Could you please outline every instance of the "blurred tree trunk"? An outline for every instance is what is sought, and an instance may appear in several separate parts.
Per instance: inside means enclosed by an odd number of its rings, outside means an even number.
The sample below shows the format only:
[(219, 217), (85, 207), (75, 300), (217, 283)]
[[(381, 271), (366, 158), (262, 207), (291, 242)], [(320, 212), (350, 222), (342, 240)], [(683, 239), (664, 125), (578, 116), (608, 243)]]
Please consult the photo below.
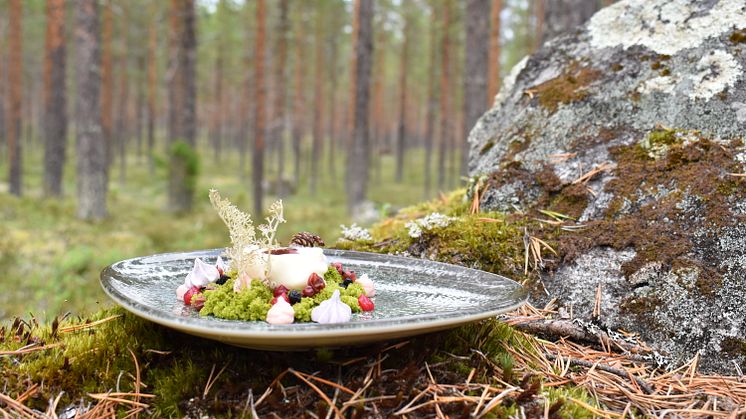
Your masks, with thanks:
[(102, 85), (100, 90), (101, 122), (105, 144), (106, 167), (107, 183), (113, 152), (113, 114), (114, 80), (112, 51), (113, 29), (113, 14), (111, 0), (103, 0), (103, 5), (101, 59), (101, 81)]
[(169, 12), (169, 49), (167, 78), (168, 104), (167, 127), (167, 136), (169, 144), (181, 135), (179, 106), (182, 102), (183, 88), (183, 71), (179, 68), (181, 63), (180, 55), (182, 55), (180, 38), (183, 32), (183, 0), (171, 0), (170, 4), (171, 8)]
[(99, 0), (77, 0), (75, 4), (76, 16), (75, 27), (76, 97), (75, 119), (76, 123), (76, 136), (78, 217), (87, 220), (100, 220), (106, 216), (107, 174), (106, 145), (103, 133), (100, 100), (101, 76), (101, 56), (100, 51), (101, 35), (99, 25)]
[(336, 179), (336, 168), (338, 164), (338, 155), (339, 151), (337, 142), (337, 123), (338, 119), (337, 110), (337, 91), (339, 79), (338, 57), (339, 43), (339, 34), (338, 29), (340, 25), (340, 8), (334, 7), (331, 13), (331, 29), (328, 34), (327, 45), (329, 45), (329, 52), (327, 70), (327, 76), (329, 83), (329, 88), (327, 92), (328, 110), (328, 125), (327, 129), (328, 145), (328, 163), (326, 167), (332, 179)]
[(7, 89), (7, 72), (5, 48), (4, 48), (7, 44), (7, 35), (5, 30), (7, 26), (6, 16), (0, 16), (0, 159), (4, 159), (4, 152), (8, 144), (6, 126), (6, 111)]
[(500, 55), (501, 47), (500, 39), (501, 23), (502, 0), (492, 0), (491, 12), (490, 17), (491, 22), (490, 27), (489, 52), (489, 69), (487, 107), (491, 109), (499, 89), (501, 81), (501, 59)]
[(254, 81), (256, 88), (256, 102), (255, 113), (254, 136), (252, 160), (252, 173), (254, 214), (256, 218), (260, 218), (262, 213), (263, 206), (262, 199), (263, 197), (262, 188), (264, 165), (265, 132), (266, 126), (266, 99), (265, 70), (265, 51), (266, 35), (265, 31), (266, 19), (266, 9), (265, 0), (257, 0), (256, 9), (256, 14), (257, 30), (255, 42), (255, 76)]
[(147, 64), (147, 143), (149, 172), (152, 176), (155, 170), (154, 163), (155, 127), (156, 120), (157, 82), (157, 59), (156, 55), (157, 47), (157, 25), (158, 19), (155, 12), (155, 3), (151, 3), (150, 9), (151, 15), (148, 29)]
[(584, 23), (598, 10), (599, 4), (598, 0), (554, 0), (544, 2), (544, 14), (543, 29), (541, 35), (542, 44), (548, 40), (573, 29), (578, 26)]
[(533, 35), (534, 40), (533, 51), (537, 50), (543, 42), (544, 33), (545, 5), (545, 0), (534, 0), (533, 11), (534, 19), (535, 21)]
[(171, 77), (169, 81), (170, 98), (169, 109), (169, 141), (171, 142), (169, 168), (169, 195), (168, 208), (174, 212), (186, 212), (191, 210), (193, 202), (194, 186), (196, 179), (196, 104), (196, 38), (194, 0), (171, 0)]
[(145, 90), (144, 81), (146, 73), (146, 66), (145, 53), (141, 50), (137, 56), (137, 69), (136, 90), (135, 119), (135, 126), (137, 143), (136, 146), (137, 159), (138, 163), (142, 163), (143, 129), (143, 120), (145, 104)]
[(119, 181), (120, 185), (124, 185), (126, 176), (126, 144), (129, 139), (129, 128), (127, 118), (127, 112), (129, 100), (128, 47), (129, 26), (127, 2), (124, 2), (119, 5), (122, 11), (119, 34), (120, 48), (118, 60), (119, 76), (119, 83), (118, 100), (116, 118), (116, 128), (115, 141), (118, 147), (119, 161)]
[(44, 195), (57, 197), (62, 195), (62, 180), (66, 149), (67, 115), (65, 72), (65, 38), (64, 29), (65, 15), (64, 0), (47, 0), (46, 8), (47, 22), (45, 45), (44, 74), (44, 137), (45, 141), (44, 158)]
[[(251, 60), (250, 51), (252, 51), (250, 29), (251, 17), (248, 13), (245, 17), (249, 23), (246, 26), (246, 40), (245, 38), (246, 46), (243, 52), (242, 57), (244, 72), (242, 80), (241, 92), (238, 105), (238, 123), (236, 141), (238, 146), (239, 158), (239, 170), (240, 176), (243, 180), (245, 173), (248, 135), (249, 127), (249, 120), (251, 116), (249, 99), (254, 97), (253, 90), (253, 82), (251, 74)], [(247, 10), (250, 8), (244, 6)]]
[(399, 91), (400, 95), (399, 102), (399, 116), (397, 129), (396, 158), (396, 167), (395, 178), (396, 182), (401, 182), (403, 178), (403, 170), (407, 144), (406, 135), (406, 120), (407, 98), (407, 73), (409, 68), (408, 63), (411, 26), (411, 18), (409, 10), (407, 8), (407, 3), (402, 4), (404, 25), (402, 37), (403, 37), (401, 51), (399, 82)]
[(461, 153), (460, 172), (461, 176), (467, 175), (469, 151), (468, 137), (471, 130), (487, 107), (488, 99), (488, 91), (487, 78), (490, 68), (489, 64), (490, 28), (490, 0), (468, 0), (466, 7), (466, 18), (465, 23), (466, 31), (464, 88), (463, 111), (463, 131)]
[(432, 180), (432, 160), (435, 131), (435, 116), (437, 109), (437, 91), (436, 87), (437, 55), (438, 48), (437, 37), (438, 33), (437, 28), (437, 20), (438, 15), (435, 3), (431, 3), (430, 12), (429, 35), (429, 54), (428, 67), (425, 132), (424, 134), (425, 146), (425, 198), (427, 199), (431, 196)]
[(318, 3), (316, 7), (314, 45), (315, 43), (314, 88), (314, 99), (312, 129), (312, 145), (310, 165), (310, 190), (311, 194), (315, 194), (320, 176), (319, 165), (322, 156), (323, 140), (323, 131), (322, 127), (324, 74), (323, 69), (328, 64), (324, 62), (324, 45), (323, 28), (327, 25), (324, 18), (326, 10)]
[(370, 126), (371, 144), (370, 148), (373, 161), (373, 175), (375, 183), (380, 183), (382, 174), (382, 158), (384, 153), (389, 148), (386, 139), (386, 122), (384, 107), (384, 81), (386, 57), (385, 53), (388, 46), (388, 42), (386, 30), (383, 25), (379, 25), (378, 30), (373, 29), (375, 35), (375, 41), (376, 47), (373, 53), (372, 74), (372, 105)]
[(294, 96), (292, 130), (292, 144), (294, 168), (294, 183), (296, 188), (300, 186), (301, 168), (301, 143), (303, 135), (303, 115), (306, 103), (305, 102), (303, 76), (305, 72), (305, 55), (304, 51), (305, 37), (305, 16), (303, 8), (303, 3), (296, 3), (300, 16), (300, 22), (296, 29), (295, 38), (294, 88), (293, 90)]
[[(223, 95), (223, 82), (224, 76), (223, 72), (224, 62), (224, 42), (219, 32), (217, 41), (216, 50), (215, 64), (213, 76), (214, 77), (213, 104), (210, 125), (210, 140), (213, 150), (213, 157), (216, 162), (220, 162), (221, 158), (221, 154), (223, 129), (223, 118), (222, 113), (224, 112), (223, 105), (224, 100)], [(221, 0), (219, 4), (219, 9), (218, 13), (222, 13), (222, 10), (225, 6), (225, 0)]]
[(356, 208), (366, 199), (369, 164), (369, 102), (373, 44), (372, 22), (374, 0), (356, 0), (354, 8), (355, 12), (353, 18), (356, 22), (353, 26), (354, 30), (353, 53), (355, 57), (353, 66), (354, 82), (351, 86), (352, 94), (351, 105), (353, 109), (353, 130), (352, 141), (347, 160), (347, 188), (348, 212), (354, 213)]
[(452, 0), (445, 0), (442, 13), (441, 61), (440, 88), (440, 134), (438, 152), (438, 166), (437, 187), (442, 190), (445, 184), (447, 174), (445, 165), (446, 159), (447, 148), (451, 134), (451, 120), (453, 116), (449, 114), (450, 102), (450, 39), (450, 24), (452, 4)]
[(22, 91), (23, 83), (22, 60), (22, 0), (10, 0), (8, 13), (9, 23), (8, 46), (8, 107), (7, 139), (9, 166), (9, 188), (11, 193), (18, 196), (22, 194), (22, 153), (21, 140), (22, 118)]
[(275, 143), (277, 148), (278, 169), (277, 172), (277, 195), (281, 198), (285, 197), (288, 193), (285, 187), (284, 175), (285, 169), (285, 138), (287, 123), (286, 125), (287, 69), (287, 39), (289, 26), (288, 13), (288, 0), (280, 0), (280, 13), (277, 25), (277, 55), (275, 71), (275, 84), (274, 121), (272, 125), (272, 137), (271, 141)]

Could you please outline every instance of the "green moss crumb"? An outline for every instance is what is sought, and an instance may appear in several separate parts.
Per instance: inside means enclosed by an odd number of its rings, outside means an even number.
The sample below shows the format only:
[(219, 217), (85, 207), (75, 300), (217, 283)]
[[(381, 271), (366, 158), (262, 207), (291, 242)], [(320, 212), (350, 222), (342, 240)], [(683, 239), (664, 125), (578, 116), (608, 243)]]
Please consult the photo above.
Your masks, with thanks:
[(233, 289), (234, 280), (232, 279), (212, 290), (208, 290), (204, 292), (206, 300), (204, 306), (199, 313), (203, 316), (212, 315), (216, 317), (232, 320), (254, 321), (265, 320), (268, 311), (271, 307), (270, 302), (272, 298), (272, 293), (270, 289), (260, 281), (254, 279), (249, 288), (236, 292)]

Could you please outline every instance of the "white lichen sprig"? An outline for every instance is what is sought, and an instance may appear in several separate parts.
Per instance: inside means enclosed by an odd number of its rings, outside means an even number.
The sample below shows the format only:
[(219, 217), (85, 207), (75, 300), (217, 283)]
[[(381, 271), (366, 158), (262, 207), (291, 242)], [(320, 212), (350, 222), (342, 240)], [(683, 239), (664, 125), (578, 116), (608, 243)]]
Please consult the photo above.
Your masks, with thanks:
[(270, 216), (266, 218), (267, 223), (259, 226), (258, 228), (262, 234), (265, 247), (270, 248), (279, 247), (275, 239), (277, 229), (280, 223), (285, 223), (283, 204), (281, 200), (276, 201), (270, 206), (269, 211)]
[(257, 235), (251, 216), (239, 209), (227, 199), (221, 197), (218, 191), (213, 189), (209, 192), (210, 201), (218, 214), (228, 228), (232, 246), (225, 251), (231, 259), (231, 265), (240, 273), (251, 271), (251, 267), (260, 263), (266, 266), (265, 277), (269, 268), (269, 254), (265, 249), (278, 247), (275, 238), (278, 225), (285, 222), (282, 201), (277, 201), (269, 207), (270, 216), (266, 218), (268, 224), (263, 224), (258, 227), (261, 235)]

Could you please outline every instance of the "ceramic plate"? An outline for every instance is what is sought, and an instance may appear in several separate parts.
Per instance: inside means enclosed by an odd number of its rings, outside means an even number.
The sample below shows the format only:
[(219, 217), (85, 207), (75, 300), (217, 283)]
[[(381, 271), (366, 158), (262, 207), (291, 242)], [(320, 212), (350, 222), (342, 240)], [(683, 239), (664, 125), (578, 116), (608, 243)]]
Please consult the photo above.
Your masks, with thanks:
[(374, 298), (376, 309), (369, 313), (354, 314), (351, 322), (336, 324), (297, 323), (289, 325), (271, 325), (264, 322), (235, 321), (202, 316), (176, 299), (175, 290), (192, 267), (194, 258), (198, 257), (213, 263), (223, 249), (162, 254), (121, 261), (108, 267), (101, 272), (101, 283), (107, 294), (126, 309), (143, 318), (183, 332), (239, 346), (259, 349), (288, 350), (316, 347), (355, 345), (369, 342), (399, 338), (447, 329), (478, 320), (492, 317), (519, 307), (526, 299), (527, 294), (521, 285), (507, 278), (482, 271), (432, 261), (387, 255), (337, 250), (324, 250), (331, 263), (337, 261), (360, 274), (368, 273), (376, 285), (377, 294)]

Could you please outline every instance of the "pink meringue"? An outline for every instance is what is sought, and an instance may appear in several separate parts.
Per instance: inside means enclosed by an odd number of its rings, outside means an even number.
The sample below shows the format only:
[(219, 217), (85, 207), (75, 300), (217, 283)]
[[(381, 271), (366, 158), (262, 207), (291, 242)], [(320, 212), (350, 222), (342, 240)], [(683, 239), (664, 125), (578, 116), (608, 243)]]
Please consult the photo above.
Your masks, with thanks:
[(335, 290), (332, 296), (327, 300), (322, 302), (311, 311), (311, 320), (318, 323), (338, 323), (349, 322), (352, 316), (352, 312), (350, 307), (341, 301), (339, 290)]
[(366, 296), (368, 297), (372, 297), (376, 295), (375, 287), (373, 281), (369, 278), (368, 274), (364, 274), (356, 279), (355, 283), (361, 285), (363, 289)]
[(252, 278), (246, 272), (242, 272), (235, 281), (233, 287), (234, 292), (238, 292), (245, 288), (249, 288), (251, 284)]
[(182, 284), (177, 287), (176, 292), (177, 300), (182, 301), (183, 301), (184, 294), (188, 291), (189, 287), (184, 284)]
[(215, 266), (206, 263), (197, 257), (194, 262), (194, 266), (192, 270), (185, 280), (185, 285), (189, 286), (204, 287), (220, 278), (220, 274), (218, 270)]
[(291, 305), (283, 298), (278, 298), (276, 303), (270, 308), (267, 314), (266, 321), (271, 324), (290, 324), (294, 322), (294, 318), (295, 314), (293, 309)]

